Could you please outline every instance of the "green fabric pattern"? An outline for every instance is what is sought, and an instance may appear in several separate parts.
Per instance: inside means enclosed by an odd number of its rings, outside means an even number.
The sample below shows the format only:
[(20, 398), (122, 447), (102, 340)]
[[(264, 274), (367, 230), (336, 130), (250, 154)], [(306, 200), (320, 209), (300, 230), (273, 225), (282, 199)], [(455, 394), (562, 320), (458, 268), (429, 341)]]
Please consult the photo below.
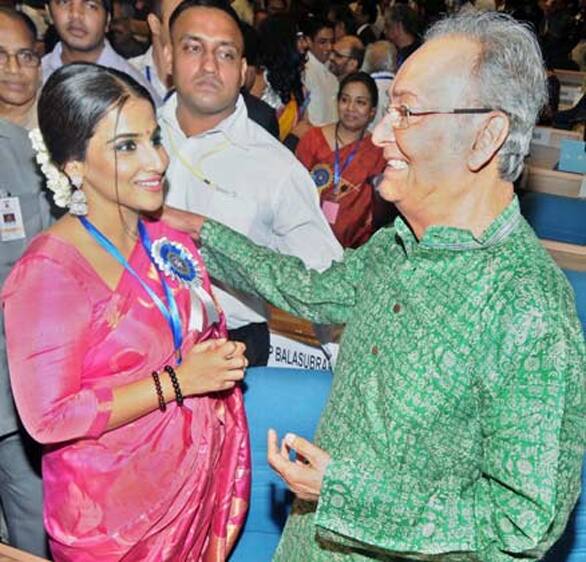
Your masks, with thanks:
[(344, 260), (322, 273), (306, 270), (300, 260), (270, 252), (217, 223), (207, 221), (202, 230), (203, 253), (210, 275), (243, 289), (256, 292), (277, 306), (318, 323), (345, 323), (331, 393), (314, 441), (332, 456), (318, 504), (296, 500), (274, 559), (278, 562), (392, 561), (406, 560), (502, 562), (539, 559), (560, 536), (580, 492), (580, 476), (586, 442), (585, 409), (586, 349), (570, 285), (522, 218), (516, 197), (479, 239), (461, 228), (430, 227), (419, 242), (399, 217), (393, 227), (378, 232), (363, 248), (345, 251)]

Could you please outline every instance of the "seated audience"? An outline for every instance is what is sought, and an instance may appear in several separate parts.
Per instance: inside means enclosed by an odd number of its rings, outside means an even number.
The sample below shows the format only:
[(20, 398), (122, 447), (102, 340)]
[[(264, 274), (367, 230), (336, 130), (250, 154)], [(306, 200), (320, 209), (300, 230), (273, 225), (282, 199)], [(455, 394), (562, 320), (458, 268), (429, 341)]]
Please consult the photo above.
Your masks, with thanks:
[(157, 213), (163, 205), (165, 171), (168, 161), (155, 118), (155, 107), (147, 91), (127, 74), (91, 64), (71, 64), (58, 69), (48, 80), (39, 98), (39, 131), (32, 137), (37, 157), (58, 205), (69, 207), (69, 213), (35, 238), (10, 274), (2, 289), (10, 377), (18, 411), (32, 438), (46, 445), (43, 458), (44, 518), (55, 562), (200, 560), (225, 561), (246, 515), (250, 472), (247, 428), (239, 384), (246, 366), (243, 344), (226, 341), (225, 319), (214, 303), (205, 267), (192, 240), (158, 220), (141, 220), (141, 213)]
[(374, 146), (367, 128), (376, 111), (378, 94), (375, 82), (367, 73), (359, 72), (347, 76), (341, 82), (338, 97), (338, 119), (337, 123), (311, 129), (300, 141), (296, 150), (297, 157), (310, 172), (320, 196), (322, 210), (339, 242), (345, 247), (357, 247), (365, 243), (375, 231), (374, 214), (378, 201), (373, 188), (375, 178), (384, 170), (385, 165), (381, 148)]

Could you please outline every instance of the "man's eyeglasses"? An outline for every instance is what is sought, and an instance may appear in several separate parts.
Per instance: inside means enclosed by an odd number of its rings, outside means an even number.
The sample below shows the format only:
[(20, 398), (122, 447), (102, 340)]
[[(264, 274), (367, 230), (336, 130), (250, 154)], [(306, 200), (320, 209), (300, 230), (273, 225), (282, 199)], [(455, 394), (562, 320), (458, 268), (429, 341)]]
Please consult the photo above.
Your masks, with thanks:
[(390, 119), (391, 126), (396, 129), (407, 129), (410, 125), (410, 118), (415, 117), (431, 115), (452, 115), (475, 114), (486, 114), (495, 110), (491, 108), (461, 108), (441, 109), (413, 110), (403, 104), (398, 106), (388, 106), (386, 114)]
[(339, 52), (333, 49), (331, 53), (333, 57), (338, 58), (347, 58), (345, 59), (355, 58), (351, 55), (345, 54)]
[(4, 49), (0, 49), (0, 67), (4, 67), (8, 64), (11, 57), (15, 57), (17, 62), (20, 67), (35, 68), (39, 66), (40, 62), (40, 58), (34, 50), (30, 49), (21, 49), (13, 53), (10, 53)]

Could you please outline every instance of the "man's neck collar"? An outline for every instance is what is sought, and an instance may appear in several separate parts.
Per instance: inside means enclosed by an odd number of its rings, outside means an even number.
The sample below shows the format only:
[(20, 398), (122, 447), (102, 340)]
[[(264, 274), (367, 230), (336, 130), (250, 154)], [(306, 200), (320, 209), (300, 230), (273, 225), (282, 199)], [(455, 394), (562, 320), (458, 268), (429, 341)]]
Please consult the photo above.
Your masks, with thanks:
[(236, 103), (230, 108), (220, 113), (208, 116), (201, 116), (190, 113), (189, 109), (177, 93), (177, 106), (175, 114), (178, 124), (186, 137), (192, 137), (206, 132), (216, 128), (225, 120), (231, 116), (236, 110)]

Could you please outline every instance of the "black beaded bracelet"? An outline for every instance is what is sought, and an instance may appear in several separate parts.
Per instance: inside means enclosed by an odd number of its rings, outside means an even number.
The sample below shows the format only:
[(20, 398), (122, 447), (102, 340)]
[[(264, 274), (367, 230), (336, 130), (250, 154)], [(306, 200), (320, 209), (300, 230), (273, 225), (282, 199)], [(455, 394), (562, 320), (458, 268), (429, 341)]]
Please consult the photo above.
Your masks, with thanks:
[(166, 412), (166, 404), (160, 380), (159, 374), (156, 370), (152, 372), (152, 377), (154, 381), (157, 397), (158, 398), (159, 408), (161, 412)]
[(177, 406), (182, 406), (184, 400), (177, 376), (174, 369), (169, 365), (165, 365), (164, 369), (168, 374), (172, 383), (175, 394)]

